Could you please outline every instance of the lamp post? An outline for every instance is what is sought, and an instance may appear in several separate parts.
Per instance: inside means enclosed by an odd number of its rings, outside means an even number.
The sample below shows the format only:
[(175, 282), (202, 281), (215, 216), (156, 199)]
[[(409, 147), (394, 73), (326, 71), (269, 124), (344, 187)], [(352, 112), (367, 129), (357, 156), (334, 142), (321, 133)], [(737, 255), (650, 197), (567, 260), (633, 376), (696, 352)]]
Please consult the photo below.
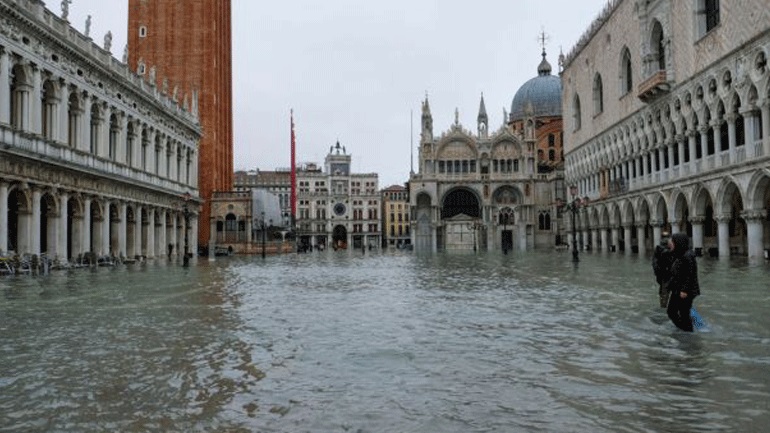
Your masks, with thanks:
[(189, 255), (188, 236), (190, 216), (190, 211), (188, 205), (191, 196), (189, 192), (184, 194), (184, 199), (183, 214), (185, 223), (184, 234), (184, 248), (183, 263), (183, 267), (188, 267), (190, 258)]
[(262, 259), (265, 259), (265, 244), (266, 240), (265, 233), (265, 213), (263, 210), (261, 213), (261, 223), (260, 221), (261, 226), (262, 238), (261, 255)]
[(577, 244), (576, 216), (579, 209), (588, 203), (587, 197), (584, 201), (577, 197), (578, 190), (577, 186), (573, 185), (570, 188), (570, 194), (573, 200), (562, 208), (571, 211), (572, 231), (572, 250), (573, 262), (579, 262), (579, 256)]

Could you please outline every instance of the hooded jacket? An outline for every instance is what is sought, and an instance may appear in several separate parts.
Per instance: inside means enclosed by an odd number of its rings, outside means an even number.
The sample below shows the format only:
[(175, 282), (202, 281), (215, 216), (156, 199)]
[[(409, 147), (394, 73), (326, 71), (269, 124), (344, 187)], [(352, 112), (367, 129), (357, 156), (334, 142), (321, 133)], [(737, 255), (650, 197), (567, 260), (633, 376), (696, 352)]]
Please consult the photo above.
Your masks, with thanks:
[(671, 274), (666, 284), (668, 289), (676, 294), (684, 292), (694, 297), (699, 295), (700, 291), (697, 273), (697, 264), (695, 254), (689, 247), (689, 239), (685, 234), (677, 233), (672, 236), (671, 240), (674, 246), (671, 255), (673, 259), (671, 270)]

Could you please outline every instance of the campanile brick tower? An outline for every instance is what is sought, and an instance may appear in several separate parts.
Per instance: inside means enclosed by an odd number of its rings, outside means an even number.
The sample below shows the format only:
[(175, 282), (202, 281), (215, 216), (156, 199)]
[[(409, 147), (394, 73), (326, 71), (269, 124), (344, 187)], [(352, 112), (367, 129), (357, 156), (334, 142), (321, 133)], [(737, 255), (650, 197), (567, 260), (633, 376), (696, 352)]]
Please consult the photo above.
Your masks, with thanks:
[(233, 183), (232, 86), (231, 29), (231, 0), (129, 0), (128, 25), (128, 63), (132, 70), (137, 70), (140, 63), (144, 64), (147, 71), (155, 67), (156, 86), (162, 89), (164, 79), (168, 79), (168, 93), (176, 92), (181, 105), (185, 97), (192, 103), (193, 96), (197, 94), (199, 115), (202, 129), (202, 136), (199, 147), (199, 192), (204, 202), (199, 219), (198, 244), (208, 246), (210, 232), (211, 198), (214, 191), (232, 191)]

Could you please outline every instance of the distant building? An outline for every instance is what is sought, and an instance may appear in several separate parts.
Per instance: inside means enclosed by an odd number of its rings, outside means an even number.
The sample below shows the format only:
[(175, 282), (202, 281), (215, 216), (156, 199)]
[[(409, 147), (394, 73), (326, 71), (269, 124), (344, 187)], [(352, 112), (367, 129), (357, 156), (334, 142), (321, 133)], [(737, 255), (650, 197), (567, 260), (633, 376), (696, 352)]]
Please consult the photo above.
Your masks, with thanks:
[[(71, 26), (64, 13), (61, 18), (46, 9), (42, 1), (0, 1), (0, 194), (0, 254), (44, 254), (61, 263), (83, 259), (86, 253), (127, 258), (167, 256), (170, 244), (174, 256), (183, 251), (185, 234), (196, 231), (198, 224), (198, 142), (201, 132), (194, 105), (183, 106), (134, 69), (111, 55), (109, 34), (101, 47)], [(188, 246), (194, 252), (197, 242), (193, 235)]]
[(641, 2), (629, 0), (612, 0), (565, 59), (563, 74), (563, 111), (567, 120), (565, 151), (567, 181), (577, 187), (578, 195), (590, 198), (590, 205), (576, 223), (584, 244), (603, 251), (623, 251), (627, 254), (651, 252), (664, 230), (689, 234), (696, 251), (721, 257), (736, 256), (762, 257), (770, 247), (770, 72), (767, 59), (770, 54), (770, 11), (767, 0), (725, 1), (714, 0)]
[(291, 227), (291, 205), (290, 201), (291, 183), (291, 174), (289, 169), (279, 169), (272, 171), (261, 170), (236, 171), (234, 177), (234, 191), (264, 190), (274, 195), (278, 198), (280, 206), (280, 218), (275, 220), (275, 225), (288, 228)]
[(460, 125), (457, 111), (454, 124), (439, 136), (434, 136), (432, 115), (427, 97), (422, 105), (422, 128), (419, 152), (419, 172), (410, 177), (411, 237), (415, 251), (440, 251), (447, 250), (466, 251), (483, 250), (508, 252), (513, 250), (524, 251), (540, 248), (552, 248), (560, 242), (560, 212), (556, 202), (565, 197), (561, 157), (561, 95), (559, 78), (551, 75), (551, 68), (544, 55), (536, 77), (525, 83), (513, 99), (511, 115), (500, 128), (491, 132), (482, 94), (475, 133)]
[(381, 240), (380, 199), (378, 185), (378, 177), (377, 173), (359, 174), (351, 173), (351, 156), (339, 142), (331, 147), (326, 157), (323, 171), (314, 165), (308, 164), (297, 172), (297, 207), (296, 226), (299, 245), (301, 249), (318, 248), (357, 248), (380, 248)]
[(409, 192), (406, 187), (399, 185), (393, 185), (381, 191), (383, 230), (383, 244), (385, 247), (400, 248), (411, 244), (410, 219)]

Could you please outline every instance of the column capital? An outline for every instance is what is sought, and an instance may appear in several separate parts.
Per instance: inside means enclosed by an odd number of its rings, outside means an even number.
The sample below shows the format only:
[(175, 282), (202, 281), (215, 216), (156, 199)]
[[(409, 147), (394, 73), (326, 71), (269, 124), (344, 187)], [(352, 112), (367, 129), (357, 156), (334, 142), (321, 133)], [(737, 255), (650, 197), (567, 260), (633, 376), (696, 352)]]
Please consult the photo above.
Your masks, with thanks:
[(730, 223), (728, 222), (732, 219), (730, 215), (718, 215), (720, 216), (715, 216), (714, 218), (719, 224)]
[(702, 224), (704, 223), (706, 218), (703, 216), (692, 216), (694, 217), (690, 217), (689, 220), (691, 224)]
[(740, 215), (743, 219), (747, 221), (758, 222), (764, 220), (766, 217), (766, 210), (743, 210)]

